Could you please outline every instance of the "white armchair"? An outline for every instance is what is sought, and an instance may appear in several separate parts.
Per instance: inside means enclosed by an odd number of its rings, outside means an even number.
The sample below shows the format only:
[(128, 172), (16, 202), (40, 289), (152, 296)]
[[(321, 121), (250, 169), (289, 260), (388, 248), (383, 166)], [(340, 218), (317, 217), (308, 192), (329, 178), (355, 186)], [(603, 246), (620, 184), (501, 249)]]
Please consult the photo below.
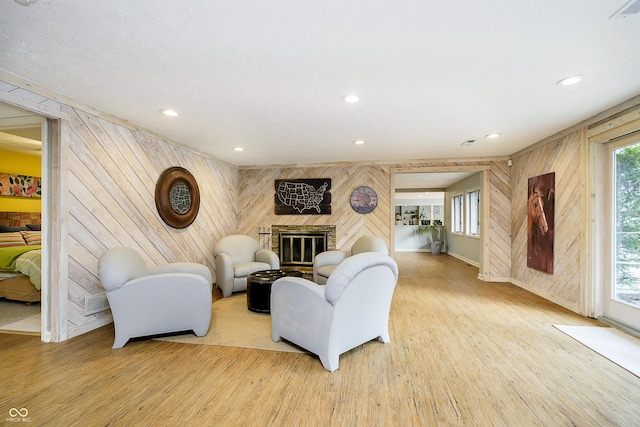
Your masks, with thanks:
[(122, 348), (130, 338), (191, 330), (198, 336), (206, 335), (210, 327), (212, 302), (212, 273), (205, 265), (190, 263), (174, 263), (148, 268), (144, 260), (134, 249), (126, 247), (117, 247), (106, 251), (100, 258), (98, 268), (99, 278), (105, 290), (113, 316), (115, 331), (115, 337), (113, 348)]
[(247, 288), (247, 276), (257, 271), (263, 270), (280, 269), (280, 262), (278, 257), (273, 251), (261, 248), (257, 240), (249, 236), (243, 235), (231, 235), (223, 238), (218, 241), (214, 247), (215, 264), (216, 272), (216, 281), (217, 285), (221, 290), (224, 298), (229, 297), (234, 292), (245, 291)]
[(279, 279), (273, 284), (271, 294), (272, 340), (277, 343), (283, 338), (319, 356), (323, 367), (331, 372), (339, 368), (339, 355), (357, 346), (375, 338), (384, 343), (390, 342), (388, 327), (390, 307), (398, 275), (397, 263), (387, 255), (376, 253), (363, 253), (348, 257), (337, 267), (324, 286), (302, 278), (286, 277)]
[(376, 252), (388, 255), (388, 247), (384, 240), (375, 236), (362, 236), (354, 243), (350, 250), (346, 251), (328, 251), (320, 253), (314, 258), (313, 269), (313, 278), (314, 282), (323, 285), (327, 283), (327, 279), (337, 266), (341, 262), (349, 256), (365, 252)]

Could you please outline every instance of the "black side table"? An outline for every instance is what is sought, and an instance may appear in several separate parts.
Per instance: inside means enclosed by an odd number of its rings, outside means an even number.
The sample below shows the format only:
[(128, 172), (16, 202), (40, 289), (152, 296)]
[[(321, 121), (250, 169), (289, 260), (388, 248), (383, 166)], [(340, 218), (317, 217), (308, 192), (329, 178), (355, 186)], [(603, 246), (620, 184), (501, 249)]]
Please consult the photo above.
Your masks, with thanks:
[(299, 277), (303, 277), (303, 273), (299, 271), (267, 270), (262, 270), (249, 275), (247, 279), (247, 305), (248, 309), (255, 312), (270, 313), (270, 297), (272, 284), (278, 279), (286, 276)]

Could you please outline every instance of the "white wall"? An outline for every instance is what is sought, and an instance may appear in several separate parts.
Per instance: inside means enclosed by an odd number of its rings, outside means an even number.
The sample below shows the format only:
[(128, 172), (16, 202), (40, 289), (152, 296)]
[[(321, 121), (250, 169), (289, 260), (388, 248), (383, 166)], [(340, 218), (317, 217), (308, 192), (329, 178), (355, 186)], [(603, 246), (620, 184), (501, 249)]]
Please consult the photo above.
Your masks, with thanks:
[[(480, 266), (481, 250), (481, 241), (479, 237), (471, 236), (463, 234), (455, 234), (451, 233), (451, 203), (452, 197), (460, 193), (465, 194), (465, 191), (470, 190), (477, 189), (482, 187), (482, 173), (477, 173), (445, 189), (445, 223), (447, 248), (447, 252), (451, 255), (461, 259), (473, 265)], [(480, 202), (482, 205), (483, 201), (481, 198)]]
[[(395, 250), (399, 251), (414, 252), (424, 252), (431, 251), (430, 243), (425, 235), (417, 235), (416, 232), (418, 225), (398, 225), (396, 222), (395, 231)], [(444, 202), (444, 193), (431, 193), (429, 196), (421, 198), (402, 198), (401, 193), (396, 193), (395, 206), (418, 206), (419, 210), (428, 209), (432, 206), (443, 206)]]

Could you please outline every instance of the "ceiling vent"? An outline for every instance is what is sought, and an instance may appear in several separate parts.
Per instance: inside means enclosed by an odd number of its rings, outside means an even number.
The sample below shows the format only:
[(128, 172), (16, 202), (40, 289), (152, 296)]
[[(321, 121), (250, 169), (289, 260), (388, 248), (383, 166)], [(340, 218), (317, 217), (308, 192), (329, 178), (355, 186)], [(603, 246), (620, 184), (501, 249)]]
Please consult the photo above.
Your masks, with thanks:
[(640, 12), (640, 0), (631, 0), (626, 3), (617, 11), (609, 18), (611, 19), (624, 18), (639, 14)]
[(468, 140), (464, 141), (461, 145), (467, 147), (467, 146), (471, 146), (476, 140)]

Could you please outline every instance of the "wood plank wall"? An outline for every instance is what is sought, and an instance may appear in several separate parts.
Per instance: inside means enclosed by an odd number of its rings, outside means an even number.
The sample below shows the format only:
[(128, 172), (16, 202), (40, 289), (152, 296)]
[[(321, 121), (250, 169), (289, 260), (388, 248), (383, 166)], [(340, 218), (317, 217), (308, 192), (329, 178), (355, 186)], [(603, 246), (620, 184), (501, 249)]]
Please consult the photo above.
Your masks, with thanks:
[[(391, 175), (399, 170), (423, 171), (435, 168), (441, 170), (456, 170), (460, 168), (471, 168), (486, 169), (488, 174), (490, 218), (485, 244), (487, 263), (483, 277), (486, 281), (508, 281), (511, 275), (510, 264), (511, 229), (510, 216), (510, 170), (505, 162), (485, 161), (460, 161), (452, 162), (413, 161), (394, 164), (361, 164), (289, 167), (245, 168), (240, 170), (240, 182), (238, 204), (239, 232), (257, 237), (259, 228), (275, 225), (337, 225), (337, 248), (348, 249), (358, 237), (366, 234), (380, 236), (391, 246), (391, 231), (394, 202), (391, 198)], [(303, 178), (332, 178), (332, 215), (274, 215), (274, 180), (279, 179), (298, 179)], [(379, 198), (378, 206), (373, 212), (364, 215), (356, 213), (350, 206), (349, 199), (352, 191), (360, 185), (368, 185), (375, 190)]]
[[(274, 225), (337, 225), (336, 248), (349, 248), (359, 236), (366, 234), (379, 236), (390, 242), (389, 214), (392, 202), (389, 195), (389, 186), (390, 176), (388, 168), (377, 166), (348, 165), (338, 166), (305, 167), (241, 169), (238, 205), (239, 225), (240, 232), (256, 237), (260, 227), (270, 227)], [(331, 178), (332, 211), (331, 215), (274, 215), (274, 179), (301, 179), (303, 178)], [(379, 199), (378, 206), (372, 213), (364, 215), (356, 213), (350, 206), (349, 200), (352, 190), (361, 185), (368, 185), (375, 189)]]
[[(84, 297), (103, 291), (97, 276), (98, 259), (106, 249), (118, 246), (129, 246), (137, 250), (150, 265), (183, 261), (203, 263), (214, 272), (213, 244), (224, 235), (235, 233), (237, 228), (236, 203), (238, 176), (236, 168), (202, 156), (150, 136), (77, 109), (71, 109), (67, 187), (68, 193), (63, 196), (68, 210), (69, 248), (68, 313), (67, 338), (91, 329), (93, 324), (99, 325), (110, 312), (106, 311), (84, 317)], [(155, 184), (162, 171), (171, 166), (182, 166), (191, 172), (197, 180), (201, 198), (199, 213), (193, 224), (187, 228), (179, 230), (169, 227), (160, 219), (155, 206)]]
[[(512, 204), (512, 281), (519, 286), (581, 314), (585, 314), (584, 300), (583, 296), (587, 286), (585, 276), (586, 261), (582, 253), (587, 241), (584, 233), (588, 200), (585, 194), (587, 155), (587, 144), (584, 130), (580, 130), (513, 157), (512, 187), (513, 191)], [(555, 171), (556, 187), (555, 200), (554, 269), (554, 273), (550, 275), (527, 267), (527, 220), (528, 178)]]

